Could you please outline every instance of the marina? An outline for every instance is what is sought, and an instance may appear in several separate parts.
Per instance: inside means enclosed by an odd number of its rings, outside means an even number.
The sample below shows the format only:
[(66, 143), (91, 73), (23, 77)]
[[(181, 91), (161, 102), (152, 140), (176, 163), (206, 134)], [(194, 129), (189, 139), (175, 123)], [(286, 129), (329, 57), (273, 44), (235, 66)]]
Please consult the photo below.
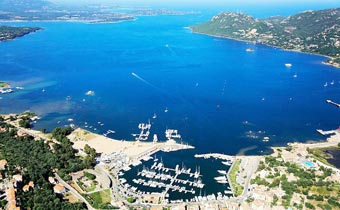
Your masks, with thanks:
[(227, 155), (216, 153), (209, 153), (207, 154), (195, 154), (194, 157), (197, 158), (202, 158), (207, 159), (212, 158), (231, 161), (236, 157), (228, 155)]
[[(153, 196), (159, 196), (160, 201), (163, 203), (176, 203), (186, 201), (198, 202), (205, 200), (220, 200), (232, 196), (227, 176), (227, 170), (218, 171), (224, 174), (223, 175), (214, 179), (219, 185), (227, 185), (225, 189), (215, 194), (206, 195), (205, 190), (204, 191), (206, 185), (204, 176), (201, 174), (200, 167), (193, 168), (187, 167), (182, 163), (182, 167), (178, 164), (174, 167), (166, 167), (163, 162), (162, 158), (159, 159), (150, 157), (147, 162), (143, 163), (143, 165), (134, 169), (137, 172), (128, 171), (132, 175), (128, 176), (124, 173), (119, 172), (119, 180), (122, 185), (128, 185), (130, 189), (134, 189), (134, 192), (140, 197), (154, 193)], [(182, 194), (181, 199), (177, 198), (173, 200), (172, 196), (175, 192), (178, 196)], [(129, 176), (132, 179), (129, 181)]]
[(107, 132), (103, 134), (105, 137), (109, 135), (110, 134), (114, 134), (116, 132), (112, 130), (107, 130)]
[(139, 130), (140, 128), (140, 133), (138, 134), (132, 134), (132, 136), (134, 136), (136, 141), (142, 141), (140, 140), (144, 141), (148, 139), (150, 134), (151, 125), (150, 120), (148, 123), (144, 124), (145, 123), (140, 123), (138, 126)]

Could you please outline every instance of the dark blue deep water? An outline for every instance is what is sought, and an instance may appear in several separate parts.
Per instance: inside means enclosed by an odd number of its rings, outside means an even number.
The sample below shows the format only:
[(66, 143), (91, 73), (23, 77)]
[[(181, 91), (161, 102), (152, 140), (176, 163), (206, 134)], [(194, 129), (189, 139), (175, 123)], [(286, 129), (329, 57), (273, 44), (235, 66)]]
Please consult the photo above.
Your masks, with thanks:
[[(291, 141), (316, 140), (320, 138), (314, 129), (335, 129), (339, 124), (340, 111), (335, 107), (325, 103), (325, 99), (340, 100), (340, 70), (333, 67), (321, 64), (325, 57), (286, 51), (265, 46), (195, 34), (185, 27), (207, 19), (201, 15), (183, 16), (141, 17), (138, 21), (113, 24), (53, 23), (21, 23), (21, 25), (42, 26), (44, 30), (13, 41), (0, 43), (0, 66), (1, 80), (11, 82), (13, 86), (22, 86), (26, 89), (1, 97), (0, 108), (2, 113), (19, 112), (30, 109), (43, 117), (35, 126), (38, 130), (67, 124), (67, 118), (73, 118), (76, 125), (83, 126), (85, 122), (97, 129), (98, 134), (110, 129), (117, 131), (112, 137), (119, 139), (132, 139), (131, 133), (136, 132), (138, 123), (152, 119), (153, 131), (161, 136), (166, 128), (176, 128), (183, 135), (183, 141), (194, 145), (197, 153), (209, 152), (238, 153), (241, 149), (253, 146), (258, 146), (246, 154), (259, 153), (271, 145), (282, 145)], [(89, 89), (95, 92), (94, 96), (84, 95)], [(255, 48), (255, 52), (251, 53), (244, 51), (249, 47)], [(271, 137), (269, 142), (261, 142), (264, 136)], [(286, 68), (284, 63), (292, 63), (292, 68)], [(97, 121), (103, 122), (105, 126), (99, 126)], [(158, 118), (151, 119), (155, 112)], [(328, 87), (323, 86), (327, 81)], [(169, 111), (164, 113), (166, 107)], [(329, 84), (334, 80), (334, 85)]]

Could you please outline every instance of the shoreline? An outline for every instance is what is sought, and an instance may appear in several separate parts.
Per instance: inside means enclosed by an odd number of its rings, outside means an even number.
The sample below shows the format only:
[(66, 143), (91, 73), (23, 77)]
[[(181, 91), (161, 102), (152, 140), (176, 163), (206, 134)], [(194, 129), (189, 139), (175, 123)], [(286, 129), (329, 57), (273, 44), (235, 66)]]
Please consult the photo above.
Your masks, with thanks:
[(137, 19), (138, 18), (134, 18), (132, 19), (120, 20), (114, 21), (110, 21), (94, 22), (83, 20), (0, 20), (0, 23), (40, 23), (38, 22), (45, 23), (56, 23), (60, 22), (71, 23), (76, 23), (93, 24), (103, 24), (108, 23), (106, 24), (112, 23), (110, 24), (117, 23), (131, 21), (136, 21)]
[(79, 151), (83, 149), (86, 144), (87, 144), (103, 155), (109, 155), (113, 153), (121, 153), (126, 155), (131, 160), (130, 163), (137, 161), (160, 151), (168, 152), (187, 149), (194, 149), (194, 147), (189, 145), (181, 144), (173, 140), (169, 140), (160, 142), (144, 142), (140, 141), (120, 140), (114, 139), (98, 134), (92, 132), (81, 128), (77, 128), (67, 137), (74, 143), (73, 147)]
[[(234, 196), (230, 198), (222, 198), (210, 201), (207, 203), (227, 203), (231, 206), (237, 205), (245, 202), (248, 197), (255, 193), (263, 195), (255, 189), (256, 185), (251, 182), (260, 173), (258, 170), (263, 161), (268, 157), (279, 157), (285, 162), (296, 163), (305, 169), (308, 161), (316, 169), (323, 167), (330, 169), (336, 174), (340, 174), (340, 170), (337, 168), (324, 163), (313, 157), (309, 151), (310, 148), (319, 148), (333, 146), (337, 146), (340, 142), (340, 130), (338, 130), (326, 131), (324, 133), (335, 134), (330, 136), (324, 141), (312, 143), (304, 143), (296, 142), (288, 143), (286, 147), (271, 147), (275, 153), (268, 155), (227, 155), (218, 153), (198, 154), (194, 155), (195, 158), (202, 158), (206, 159), (213, 158), (222, 160), (232, 161), (227, 176), (228, 181)], [(168, 152), (187, 149), (194, 149), (194, 147), (177, 143), (173, 140), (169, 140), (164, 142), (149, 142), (118, 140), (109, 138), (78, 127), (67, 137), (74, 143), (72, 147), (77, 150), (81, 156), (84, 152), (84, 147), (86, 144), (95, 149), (97, 153), (102, 153), (97, 166), (106, 171), (107, 176), (115, 182), (120, 187), (128, 192), (134, 192), (124, 188), (124, 179), (119, 178), (119, 172), (128, 170), (137, 165), (141, 164), (141, 160), (149, 160), (152, 155), (160, 151)], [(18, 126), (17, 121), (10, 120), (7, 124), (11, 124), (27, 134), (48, 141), (53, 140), (47, 135), (33, 129), (25, 129)], [(118, 160), (123, 161), (122, 165), (111, 168), (112, 164), (116, 164)], [(160, 206), (177, 205), (177, 203), (165, 202)], [(236, 162), (238, 167), (234, 169), (235, 173), (233, 173), (231, 177), (230, 172)], [(191, 205), (196, 205), (196, 201), (187, 201), (186, 204)], [(9, 119), (11, 115), (2, 115), (2, 117)], [(112, 163), (104, 163), (107, 159)], [(116, 193), (126, 192), (123, 190)], [(114, 157), (118, 154), (119, 157)]]
[[(334, 59), (334, 57), (329, 56), (316, 53), (309, 52), (305, 52), (293, 49), (287, 49), (277, 46), (261, 43), (255, 43), (255, 45), (258, 44), (274, 48), (279, 49), (290, 52), (294, 52), (306, 54), (313, 55), (321, 56), (327, 58), (328, 58), (328, 60), (322, 61), (321, 64), (326, 65), (327, 65), (340, 69), (340, 64), (334, 64), (327, 62)], [(206, 33), (194, 31), (192, 27), (189, 26), (185, 28), (189, 28), (192, 33), (197, 34), (204, 35), (214, 37), (226, 39), (243, 42), (250, 44), (253, 41), (249, 41), (236, 38), (233, 38), (221, 35), (217, 35)]]

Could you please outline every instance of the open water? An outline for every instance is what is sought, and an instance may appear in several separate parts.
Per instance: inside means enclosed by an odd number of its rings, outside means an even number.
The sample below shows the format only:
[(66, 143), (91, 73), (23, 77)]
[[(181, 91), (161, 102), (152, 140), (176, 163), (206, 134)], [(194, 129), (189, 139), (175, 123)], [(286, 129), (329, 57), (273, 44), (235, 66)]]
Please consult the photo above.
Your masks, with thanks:
[[(38, 26), (45, 30), (11, 41), (0, 43), (0, 69), (1, 81), (8, 81), (14, 86), (22, 86), (25, 90), (18, 90), (11, 94), (1, 96), (0, 105), (0, 112), (5, 113), (31, 110), (43, 117), (34, 127), (38, 129), (46, 128), (50, 130), (57, 126), (69, 125), (68, 119), (73, 118), (73, 124), (101, 134), (110, 129), (116, 131), (111, 138), (133, 140), (131, 133), (138, 132), (137, 124), (150, 120), (152, 124), (151, 135), (156, 132), (160, 140), (165, 140), (164, 131), (168, 128), (178, 129), (184, 142), (195, 146), (195, 150), (163, 154), (163, 161), (172, 166), (183, 163), (194, 170), (199, 164), (206, 177), (213, 177), (218, 172), (210, 167), (212, 161), (203, 163), (192, 157), (197, 153), (219, 152), (232, 155), (237, 153), (254, 154), (265, 154), (270, 152), (269, 146), (281, 146), (293, 141), (319, 140), (323, 138), (314, 131), (318, 129), (336, 129), (339, 125), (340, 112), (338, 108), (326, 103), (326, 98), (340, 102), (340, 70), (320, 63), (328, 58), (319, 56), (287, 51), (257, 44), (253, 44), (192, 33), (187, 27), (211, 18), (208, 14), (169, 16), (139, 17), (137, 21), (112, 24), (94, 24), (53, 22), (17, 23), (12, 25)], [(215, 190), (216, 186), (212, 182), (205, 192), (209, 193)], [(254, 52), (245, 52), (248, 47), (254, 48)], [(85, 95), (88, 90), (94, 91), (94, 95)], [(284, 63), (292, 63), (292, 68), (285, 67)], [(264, 137), (270, 137), (268, 142), (262, 142)]]

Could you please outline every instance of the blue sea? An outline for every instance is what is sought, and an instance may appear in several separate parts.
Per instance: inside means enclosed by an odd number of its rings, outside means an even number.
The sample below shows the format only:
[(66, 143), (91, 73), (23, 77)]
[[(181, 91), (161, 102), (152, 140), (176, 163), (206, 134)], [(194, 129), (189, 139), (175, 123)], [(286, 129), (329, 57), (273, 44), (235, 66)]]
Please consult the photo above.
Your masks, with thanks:
[[(35, 129), (46, 128), (51, 131), (54, 127), (68, 125), (70, 117), (76, 126), (82, 127), (101, 134), (110, 129), (117, 132), (109, 137), (117, 139), (133, 140), (132, 133), (138, 132), (138, 124), (150, 120), (152, 124), (151, 134), (157, 133), (160, 140), (165, 140), (164, 132), (167, 128), (178, 129), (183, 142), (195, 146), (195, 150), (163, 154), (163, 161), (170, 166), (183, 163), (193, 169), (198, 166), (209, 171), (212, 160), (204, 162), (194, 159), (193, 154), (216, 152), (228, 154), (270, 154), (270, 146), (283, 146), (289, 142), (325, 139), (316, 133), (316, 129), (333, 129), (339, 126), (340, 112), (338, 108), (325, 102), (328, 98), (340, 103), (340, 70), (333, 67), (321, 64), (327, 57), (288, 51), (258, 44), (242, 42), (192, 33), (187, 27), (209, 19), (214, 13), (210, 12), (192, 15), (174, 16), (138, 17), (137, 21), (108, 24), (96, 24), (53, 22), (11, 23), (11, 25), (40, 26), (43, 30), (15, 40), (0, 43), (0, 80), (9, 82), (14, 86), (23, 86), (24, 90), (18, 90), (11, 94), (1, 96), (0, 105), (0, 113), (22, 112), (30, 109), (43, 118), (33, 125)], [(212, 183), (206, 191), (211, 192), (215, 187)], [(245, 52), (248, 47), (254, 48), (254, 52)], [(292, 68), (285, 67), (285, 63), (292, 63)], [(94, 91), (94, 95), (85, 95), (90, 90)], [(264, 137), (270, 137), (268, 142), (262, 142)]]

